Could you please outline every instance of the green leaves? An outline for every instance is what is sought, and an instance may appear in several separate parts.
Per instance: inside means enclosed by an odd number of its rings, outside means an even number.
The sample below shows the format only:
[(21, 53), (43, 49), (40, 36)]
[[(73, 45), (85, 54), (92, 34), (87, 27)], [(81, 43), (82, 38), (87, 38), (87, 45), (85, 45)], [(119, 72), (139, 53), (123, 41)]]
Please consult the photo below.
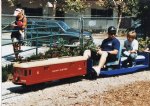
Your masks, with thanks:
[(122, 13), (125, 13), (130, 15), (134, 13), (135, 14), (137, 13), (133, 11), (137, 10), (138, 6), (138, 4), (139, 0), (107, 0), (101, 1), (101, 0), (97, 2), (98, 5), (106, 8), (110, 8), (114, 9), (118, 11), (122, 11)]
[(67, 13), (69, 11), (78, 12), (82, 12), (80, 13), (84, 12), (87, 7), (87, 5), (85, 4), (86, 3), (80, 0), (66, 0), (65, 2), (64, 9)]
[(2, 82), (3, 82), (7, 81), (10, 74), (12, 75), (13, 71), (13, 64), (9, 64), (5, 66), (2, 66)]
[(139, 51), (141, 51), (145, 50), (145, 49), (150, 43), (150, 39), (147, 37), (146, 39), (142, 38), (140, 38), (138, 39), (139, 45)]

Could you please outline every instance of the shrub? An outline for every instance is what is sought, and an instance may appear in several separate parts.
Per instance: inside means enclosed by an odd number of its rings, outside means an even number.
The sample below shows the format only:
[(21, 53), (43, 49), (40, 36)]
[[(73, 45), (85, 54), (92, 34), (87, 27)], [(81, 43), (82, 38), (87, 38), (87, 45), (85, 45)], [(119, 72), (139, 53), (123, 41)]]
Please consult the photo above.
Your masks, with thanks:
[(60, 45), (55, 45), (55, 46), (48, 48), (50, 49), (43, 54), (43, 53), (36, 54), (38, 55), (34, 54), (31, 56), (25, 59), (21, 60), (18, 61), (21, 62), (25, 62), (34, 60), (43, 59), (52, 58), (66, 56), (76, 56), (83, 55), (84, 50), (89, 49), (94, 50), (96, 49), (96, 45), (91, 41), (87, 41), (89, 42), (85, 44), (84, 47), (79, 46), (75, 47), (64, 47), (66, 46), (62, 43), (58, 44)]
[(150, 45), (150, 39), (147, 37), (146, 39), (142, 38), (140, 38), (138, 39), (139, 43), (139, 51), (143, 51), (148, 45), (149, 43)]
[(13, 64), (9, 64), (7, 65), (2, 67), (2, 82), (4, 82), (8, 80), (9, 79), (8, 75), (12, 75), (13, 71)]
[(3, 82), (7, 81), (8, 77), (8, 73), (2, 66), (2, 82)]

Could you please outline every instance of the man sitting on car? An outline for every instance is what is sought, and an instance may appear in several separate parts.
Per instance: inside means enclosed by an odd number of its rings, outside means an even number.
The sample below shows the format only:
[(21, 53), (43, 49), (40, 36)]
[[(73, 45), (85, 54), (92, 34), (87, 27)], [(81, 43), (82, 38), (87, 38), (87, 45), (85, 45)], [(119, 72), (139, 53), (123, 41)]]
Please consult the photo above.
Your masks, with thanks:
[(98, 48), (96, 52), (89, 50), (85, 50), (84, 54), (82, 54), (86, 57), (88, 58), (86, 59), (90, 58), (94, 60), (98, 60), (99, 62), (97, 66), (93, 66), (94, 73), (95, 72), (97, 72), (93, 75), (97, 74), (95, 75), (99, 76), (101, 69), (102, 68), (103, 68), (106, 62), (111, 62), (117, 60), (117, 55), (120, 47), (120, 43), (118, 39), (115, 37), (116, 33), (116, 28), (114, 26), (110, 26), (108, 29), (108, 38), (107, 38), (103, 40), (101, 45), (99, 49)]

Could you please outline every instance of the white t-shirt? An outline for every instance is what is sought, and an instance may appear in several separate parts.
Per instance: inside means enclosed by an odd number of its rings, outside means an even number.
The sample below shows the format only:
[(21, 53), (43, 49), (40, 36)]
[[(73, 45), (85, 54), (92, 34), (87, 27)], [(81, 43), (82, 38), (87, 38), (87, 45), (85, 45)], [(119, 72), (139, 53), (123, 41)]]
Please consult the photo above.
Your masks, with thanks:
[(129, 42), (127, 39), (124, 43), (124, 47), (125, 47), (127, 51), (130, 50), (138, 50), (138, 42), (135, 38), (132, 42)]

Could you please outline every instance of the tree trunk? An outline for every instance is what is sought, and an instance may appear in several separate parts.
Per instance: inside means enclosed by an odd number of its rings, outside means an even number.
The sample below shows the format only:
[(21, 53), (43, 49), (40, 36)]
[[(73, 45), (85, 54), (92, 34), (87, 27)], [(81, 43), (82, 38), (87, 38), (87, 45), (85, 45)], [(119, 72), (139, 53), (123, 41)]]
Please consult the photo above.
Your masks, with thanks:
[(116, 34), (118, 37), (119, 28), (121, 23), (122, 17), (122, 13), (118, 15), (120, 16), (118, 17), (119, 19), (118, 18), (117, 30)]
[(53, 12), (52, 16), (55, 17), (56, 11), (56, 9), (57, 1), (55, 0), (53, 4)]

